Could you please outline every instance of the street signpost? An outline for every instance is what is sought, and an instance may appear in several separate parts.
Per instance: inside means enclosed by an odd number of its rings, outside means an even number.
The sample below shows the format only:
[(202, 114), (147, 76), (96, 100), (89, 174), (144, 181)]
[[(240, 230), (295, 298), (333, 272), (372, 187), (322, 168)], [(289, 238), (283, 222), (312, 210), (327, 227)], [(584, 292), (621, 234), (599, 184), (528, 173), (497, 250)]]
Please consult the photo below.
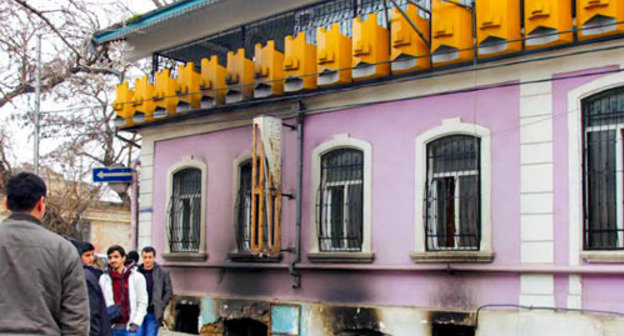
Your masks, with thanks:
[(132, 168), (122, 167), (102, 167), (98, 168), (92, 168), (92, 174), (93, 182), (96, 183), (123, 182), (129, 183), (132, 182)]

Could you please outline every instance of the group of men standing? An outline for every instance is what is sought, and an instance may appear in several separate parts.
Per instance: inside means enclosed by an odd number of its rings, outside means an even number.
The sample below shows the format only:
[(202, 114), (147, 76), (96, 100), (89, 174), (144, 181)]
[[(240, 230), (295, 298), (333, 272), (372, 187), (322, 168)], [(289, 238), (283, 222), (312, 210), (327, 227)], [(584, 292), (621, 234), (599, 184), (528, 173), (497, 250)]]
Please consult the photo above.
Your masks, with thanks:
[(24, 172), (14, 176), (7, 182), (5, 207), (10, 211), (10, 216), (0, 224), (0, 318), (0, 335), (141, 336), (156, 336), (163, 318), (164, 310), (173, 295), (169, 273), (155, 262), (156, 252), (153, 247), (145, 247), (141, 252), (143, 262), (140, 266), (134, 261), (126, 262), (126, 251), (119, 245), (112, 246), (107, 250), (108, 268), (103, 271), (94, 267), (95, 247), (87, 242), (70, 241), (45, 229), (42, 224), (45, 208), (46, 185), (36, 174)]

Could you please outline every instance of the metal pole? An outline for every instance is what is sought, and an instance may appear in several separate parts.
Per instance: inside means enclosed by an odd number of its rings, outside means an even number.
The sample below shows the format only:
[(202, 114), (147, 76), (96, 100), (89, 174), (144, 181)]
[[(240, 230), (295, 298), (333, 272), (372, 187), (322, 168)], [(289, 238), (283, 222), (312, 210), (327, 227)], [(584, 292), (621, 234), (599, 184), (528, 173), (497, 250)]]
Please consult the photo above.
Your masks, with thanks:
[(38, 35), (37, 38), (36, 50), (37, 56), (36, 72), (35, 95), (35, 106), (34, 117), (35, 121), (34, 140), (34, 173), (38, 175), (39, 173), (39, 149), (40, 117), (40, 109), (41, 73), (40, 75), (41, 67), (41, 35)]
[(301, 261), (301, 239), (302, 217), (302, 208), (303, 204), (302, 200), (303, 186), (303, 139), (304, 106), (302, 102), (299, 102), (299, 113), (297, 116), (297, 122), (296, 126), (297, 134), (297, 169), (296, 200), (296, 214), (295, 223), (296, 227), (295, 248), (295, 254), (294, 258), (289, 266), (289, 272), (293, 277), (294, 282), (293, 284), (293, 288), (300, 288), (301, 284), (301, 273), (296, 269), (296, 265)]

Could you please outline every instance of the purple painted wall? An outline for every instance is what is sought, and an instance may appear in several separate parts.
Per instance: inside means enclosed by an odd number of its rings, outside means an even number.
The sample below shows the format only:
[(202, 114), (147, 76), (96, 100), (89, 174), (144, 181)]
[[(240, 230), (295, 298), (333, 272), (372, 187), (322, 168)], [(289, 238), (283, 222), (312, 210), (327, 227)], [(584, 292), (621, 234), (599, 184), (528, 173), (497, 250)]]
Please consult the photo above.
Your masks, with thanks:
[[(568, 175), (563, 172), (569, 172), (568, 117), (568, 92), (606, 75), (584, 76), (590, 73), (617, 69), (618, 65), (605, 67), (576, 72), (556, 74), (554, 78), (563, 78), (584, 75), (580, 77), (558, 80), (553, 82), (553, 104), (554, 120), (553, 124), (554, 170), (554, 224), (555, 246), (555, 264), (560, 265), (569, 265), (569, 202)], [(613, 311), (624, 312), (624, 281), (623, 277), (591, 276), (583, 276), (582, 281), (582, 307), (586, 309), (609, 310)], [(555, 281), (555, 293), (558, 306), (564, 306), (568, 289), (568, 276), (556, 276)]]
[[(372, 242), (376, 265), (411, 265), (409, 254), (414, 248), (415, 202), (415, 139), (420, 133), (441, 125), (443, 119), (460, 117), (463, 122), (479, 124), (490, 129), (492, 138), (492, 223), (493, 249), (497, 253), (493, 265), (516, 265), (520, 264), (519, 191), (520, 168), (519, 123), (519, 88), (512, 86), (503, 88), (390, 103), (310, 116), (305, 119), (303, 215), (303, 262), (307, 263), (306, 257), (311, 225), (311, 212), (310, 190), (318, 187), (310, 185), (310, 162), (312, 150), (336, 134), (347, 133), (352, 137), (369, 142), (372, 146)], [(292, 279), (285, 270), (269, 270), (253, 271), (173, 268), (173, 282), (178, 292), (310, 300), (473, 308), (487, 303), (517, 303), (519, 291), (518, 275), (468, 273), (451, 275), (444, 273), (358, 271), (303, 271), (302, 289), (291, 289)], [(232, 209), (234, 202), (232, 189), (233, 159), (251, 149), (251, 127), (241, 128), (157, 142), (155, 146), (154, 170), (153, 243), (161, 252), (165, 248), (166, 196), (166, 170), (185, 156), (193, 155), (207, 162), (206, 243), (209, 259), (205, 264), (227, 263), (227, 254), (235, 249)], [(294, 192), (296, 179), (296, 133), (284, 130), (284, 145), (283, 188), (285, 192)], [(294, 245), (294, 201), (284, 200), (282, 238), (284, 247)], [(284, 265), (291, 256), (286, 254)]]

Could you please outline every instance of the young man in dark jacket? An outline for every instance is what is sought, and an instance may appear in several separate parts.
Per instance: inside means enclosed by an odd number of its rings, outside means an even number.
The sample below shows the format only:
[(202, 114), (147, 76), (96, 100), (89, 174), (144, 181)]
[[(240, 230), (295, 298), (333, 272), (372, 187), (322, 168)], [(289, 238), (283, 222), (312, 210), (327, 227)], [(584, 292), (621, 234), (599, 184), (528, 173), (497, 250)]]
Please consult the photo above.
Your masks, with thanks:
[(142, 254), (143, 264), (139, 266), (139, 270), (144, 276), (146, 280), (148, 296), (149, 300), (147, 314), (141, 328), (143, 335), (148, 336), (154, 336), (158, 335), (158, 330), (164, 316), (164, 311), (173, 294), (169, 272), (165, 269), (159, 266), (155, 261), (156, 252), (153, 247), (149, 246), (142, 249)]
[(7, 196), (5, 205), (12, 214), (0, 224), (0, 264), (4, 274), (0, 278), (0, 335), (81, 336), (89, 333), (89, 312), (87, 288), (82, 264), (74, 246), (64, 238), (45, 229), (42, 224), (45, 208), (46, 186), (42, 179), (31, 173), (20, 173), (10, 178), (6, 186)]
[(87, 287), (89, 296), (90, 318), (91, 326), (89, 336), (109, 336), (111, 331), (111, 327), (106, 308), (106, 303), (99, 284), (99, 278), (103, 272), (93, 267), (95, 246), (88, 242), (83, 242), (78, 244), (79, 250), (84, 267), (85, 276), (87, 283)]

